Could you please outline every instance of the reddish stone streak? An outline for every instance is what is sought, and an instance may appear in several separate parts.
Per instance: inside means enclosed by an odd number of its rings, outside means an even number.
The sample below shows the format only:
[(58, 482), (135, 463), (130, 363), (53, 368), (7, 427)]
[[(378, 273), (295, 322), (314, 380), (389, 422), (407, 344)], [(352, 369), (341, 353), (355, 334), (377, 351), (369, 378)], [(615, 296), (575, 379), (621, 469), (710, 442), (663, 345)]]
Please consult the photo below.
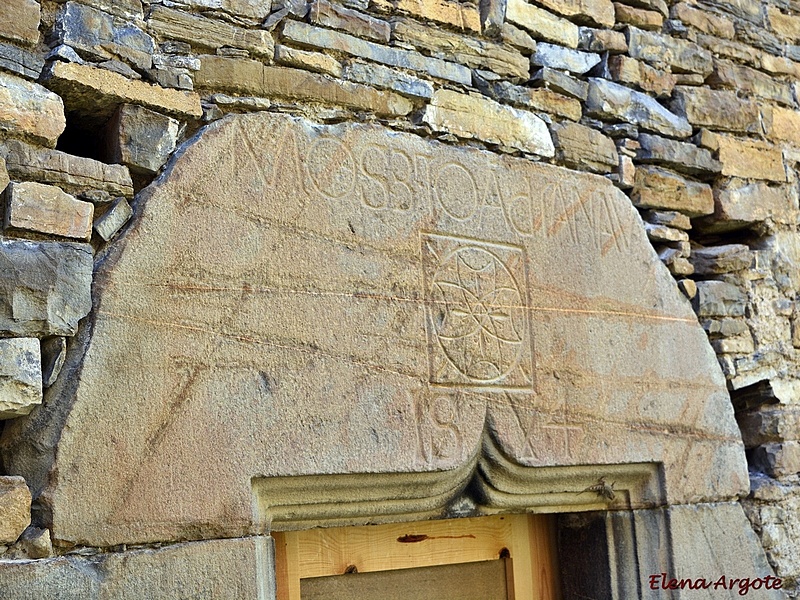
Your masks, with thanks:
[(436, 539), (453, 539), (470, 538), (475, 539), (475, 535), (471, 534), (457, 535), (429, 536), (425, 534), (407, 534), (396, 539), (401, 543), (413, 543)]

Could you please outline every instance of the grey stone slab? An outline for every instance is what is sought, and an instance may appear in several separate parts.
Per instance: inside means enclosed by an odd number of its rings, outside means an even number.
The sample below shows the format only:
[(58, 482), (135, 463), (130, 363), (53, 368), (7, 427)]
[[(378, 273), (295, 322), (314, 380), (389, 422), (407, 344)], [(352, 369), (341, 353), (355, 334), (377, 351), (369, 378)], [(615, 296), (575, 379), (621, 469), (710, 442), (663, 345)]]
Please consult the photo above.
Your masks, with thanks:
[(734, 317), (743, 316), (747, 302), (747, 296), (739, 287), (726, 282), (714, 280), (697, 282), (698, 294), (696, 298), (698, 305), (697, 312), (699, 316), (729, 316)]
[(373, 85), (380, 88), (393, 90), (405, 95), (422, 98), (431, 98), (433, 94), (433, 84), (429, 82), (400, 71), (379, 65), (365, 63), (353, 62), (345, 66), (343, 72), (344, 78), (355, 82)]
[(71, 352), (69, 376), (56, 383), (62, 400), (2, 433), (3, 461), (48, 498), (54, 540), (97, 545), (244, 535), (259, 530), (278, 512), (284, 521), (303, 520), (305, 525), (370, 518), (378, 510), (384, 519), (442, 516), (482, 463), (487, 510), (526, 505), (528, 492), (548, 487), (537, 480), (538, 469), (565, 470), (561, 501), (606, 506), (596, 495), (580, 493), (598, 472), (642, 474), (630, 496), (618, 493), (616, 502), (638, 506), (737, 496), (749, 486), (743, 448), (718, 362), (694, 313), (652, 248), (631, 201), (604, 178), (478, 150), (442, 144), (372, 125), (323, 125), (287, 115), (262, 113), (227, 116), (206, 128), (176, 159), (175, 166), (141, 195), (142, 215), (98, 263), (96, 316)]
[(11, 44), (0, 42), (0, 68), (33, 80), (38, 79), (44, 66), (44, 54), (40, 52), (27, 50)]
[(133, 172), (145, 174), (155, 174), (164, 164), (175, 149), (180, 126), (177, 120), (140, 106), (123, 103), (106, 126), (107, 138), (106, 158), (109, 163), (125, 164)]
[(37, 405), (42, 402), (42, 375), (40, 349), (40, 344), (38, 338), (0, 338), (0, 420), (26, 415)]
[(44, 388), (50, 387), (57, 379), (66, 358), (66, 338), (59, 336), (54, 336), (42, 340), (41, 344), (42, 364), (42, 384)]
[(639, 162), (656, 164), (670, 167), (685, 173), (698, 176), (713, 174), (718, 174), (722, 168), (721, 163), (712, 157), (712, 153), (689, 142), (682, 142), (653, 135), (641, 133), (638, 138), (641, 148), (636, 151), (636, 158)]
[(125, 198), (120, 197), (114, 201), (110, 208), (102, 216), (95, 220), (94, 229), (101, 238), (106, 242), (110, 241), (133, 215), (132, 208)]
[(706, 76), (713, 71), (713, 57), (711, 52), (690, 41), (650, 31), (641, 30), (634, 27), (628, 27), (626, 36), (629, 48), (629, 55), (634, 58), (658, 65), (665, 64), (671, 66), (674, 72), (683, 73), (696, 73)]
[(542, 42), (538, 44), (534, 53), (531, 57), (531, 61), (533, 65), (568, 71), (572, 73), (583, 74), (587, 72), (601, 61), (599, 54), (579, 51), (552, 44)]
[(0, 333), (25, 336), (63, 335), (70, 336), (74, 334), (79, 320), (88, 314), (91, 307), (91, 289), (93, 262), (91, 247), (87, 244), (72, 243), (22, 241), (0, 239)]

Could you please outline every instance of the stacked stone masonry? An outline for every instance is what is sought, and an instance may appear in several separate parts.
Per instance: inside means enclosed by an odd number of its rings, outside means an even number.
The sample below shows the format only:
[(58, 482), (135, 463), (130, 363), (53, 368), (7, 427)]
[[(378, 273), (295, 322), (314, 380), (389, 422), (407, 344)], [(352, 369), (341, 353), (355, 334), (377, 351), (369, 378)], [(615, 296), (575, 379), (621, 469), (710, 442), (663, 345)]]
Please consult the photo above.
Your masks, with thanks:
[[(0, 213), (0, 430), (8, 438), (30, 418), (57, 404), (72, 383), (59, 376), (69, 349), (78, 353), (91, 321), (94, 269), (141, 213), (148, 184), (170, 173), (172, 161), (199, 132), (229, 114), (268, 112), (300, 116), (320, 124), (367, 123), (454, 146), (592, 173), (622, 190), (641, 216), (641, 229), (693, 308), (723, 371), (747, 452), (752, 492), (739, 500), (788, 596), (800, 599), (800, 67), (800, 3), (777, 0), (618, 0), (482, 0), (478, 3), (449, 0), (1, 0), (0, 7)], [(0, 560), (43, 559), (81, 550), (51, 536), (39, 485), (18, 478), (0, 443)], [(48, 448), (57, 440), (29, 440)]]

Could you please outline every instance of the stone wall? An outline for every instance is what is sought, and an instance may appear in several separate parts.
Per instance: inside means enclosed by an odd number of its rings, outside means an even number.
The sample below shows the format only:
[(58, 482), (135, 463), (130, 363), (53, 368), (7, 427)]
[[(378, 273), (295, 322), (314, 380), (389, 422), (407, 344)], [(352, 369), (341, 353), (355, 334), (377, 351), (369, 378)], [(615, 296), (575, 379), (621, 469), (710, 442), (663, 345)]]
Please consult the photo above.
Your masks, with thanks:
[[(59, 376), (68, 348), (79, 353), (86, 320), (100, 293), (92, 290), (93, 270), (141, 213), (145, 189), (193, 135), (228, 114), (267, 111), (301, 116), (318, 123), (368, 123), (450, 144), (601, 175), (625, 192), (642, 216), (644, 230), (681, 291), (690, 299), (726, 377), (751, 468), (751, 495), (741, 501), (777, 575), (794, 596), (800, 571), (800, 381), (797, 377), (800, 345), (800, 253), (797, 164), (800, 159), (800, 6), (789, 0), (700, 0), (668, 4), (663, 0), (486, 0), (479, 5), (451, 0), (151, 0), (4, 0), (0, 6), (0, 183), (4, 189), (0, 249), (0, 418), (5, 419), (0, 466), (0, 549), (8, 559), (39, 558), (77, 550), (51, 545), (42, 484), (16, 478), (18, 459), (2, 458), (24, 433), (31, 447), (54, 449), (58, 443), (28, 424), (58, 404), (73, 382)], [(410, 191), (402, 170), (387, 162), (380, 173), (386, 183)]]

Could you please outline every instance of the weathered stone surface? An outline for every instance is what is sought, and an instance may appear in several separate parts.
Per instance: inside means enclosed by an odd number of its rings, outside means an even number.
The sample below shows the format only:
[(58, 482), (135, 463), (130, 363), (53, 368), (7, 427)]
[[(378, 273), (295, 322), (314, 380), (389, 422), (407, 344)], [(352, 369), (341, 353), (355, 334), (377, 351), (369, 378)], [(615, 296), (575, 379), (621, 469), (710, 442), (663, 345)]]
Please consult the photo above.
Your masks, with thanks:
[(746, 449), (770, 442), (780, 442), (794, 439), (800, 426), (800, 412), (797, 408), (781, 407), (777, 409), (768, 409), (762, 408), (755, 410), (740, 412), (736, 417), (743, 436)]
[(195, 11), (217, 10), (258, 23), (258, 22), (263, 21), (270, 11), (272, 3), (271, 0), (170, 0), (169, 4), (176, 4), (185, 6)]
[(274, 42), (269, 32), (262, 29), (244, 29), (220, 21), (192, 15), (157, 5), (152, 8), (147, 27), (160, 37), (182, 41), (201, 47), (216, 49), (225, 46), (246, 50), (256, 56), (272, 59), (274, 54)]
[(800, 112), (779, 107), (773, 107), (772, 112), (772, 125), (771, 129), (768, 133), (768, 137), (775, 140), (787, 141), (800, 146)]
[(786, 175), (781, 150), (767, 143), (738, 139), (728, 136), (719, 136), (719, 159), (722, 164), (722, 174), (735, 177), (758, 179), (780, 182), (786, 182)]
[(195, 81), (198, 87), (215, 89), (266, 97), (280, 97), (296, 100), (316, 102), (372, 111), (384, 115), (405, 115), (412, 111), (413, 106), (408, 99), (392, 92), (385, 92), (355, 83), (336, 81), (322, 75), (291, 68), (268, 66), (254, 60), (211, 56), (203, 56), (201, 69), (197, 74)]
[(50, 87), (81, 110), (91, 114), (98, 118), (110, 117), (119, 105), (126, 103), (136, 104), (162, 111), (180, 118), (196, 118), (202, 115), (199, 96), (195, 93), (162, 88), (141, 81), (131, 80), (119, 74), (103, 69), (75, 63), (54, 62), (45, 69), (43, 77)]
[(30, 82), (13, 75), (0, 72), (0, 131), (5, 132), (8, 136), (25, 138), (51, 147), (55, 145), (58, 138), (64, 130), (66, 125), (63, 102), (58, 96), (38, 84)]
[(288, 21), (284, 27), (283, 33), (285, 37), (299, 44), (315, 48), (335, 50), (390, 66), (405, 68), (426, 73), (431, 76), (467, 85), (471, 85), (471, 74), (467, 67), (435, 58), (428, 57), (416, 52), (381, 45), (346, 34), (316, 27), (296, 21)]
[(535, 52), (536, 43), (534, 39), (526, 32), (508, 22), (504, 22), (502, 27), (501, 38), (503, 43), (513, 46), (527, 53)]
[(575, 123), (552, 124), (551, 131), (556, 150), (556, 158), (569, 167), (582, 170), (584, 169), (600, 173), (610, 173), (618, 167), (619, 159), (615, 144), (611, 139), (600, 132), (588, 127)]
[(794, 41), (800, 40), (800, 17), (793, 15), (789, 15), (781, 13), (780, 9), (775, 6), (767, 6), (766, 9), (769, 24), (773, 31), (784, 38)]
[(0, 240), (0, 318), (0, 333), (15, 335), (75, 335), (78, 320), (85, 316), (91, 308), (92, 252), (89, 244)]
[(597, 54), (578, 51), (547, 43), (539, 43), (534, 54), (531, 57), (531, 63), (538, 66), (569, 71), (573, 73), (584, 74), (600, 62), (600, 56)]
[(357, 11), (333, 4), (325, 0), (315, 0), (310, 4), (309, 15), (310, 21), (314, 24), (336, 29), (340, 29), (358, 37), (365, 38), (384, 43), (388, 43), (391, 36), (391, 28), (388, 22), (370, 16)]
[(6, 0), (0, 4), (0, 37), (8, 39), (28, 45), (36, 45), (39, 40), (39, 23), (41, 15), (40, 3), (35, 0)]
[[(729, 337), (741, 335), (750, 332), (749, 328), (744, 318), (723, 318), (721, 319), (706, 319), (700, 322), (705, 331), (711, 336), (718, 336)], [(741, 430), (741, 421), (737, 414), (737, 421), (740, 425)], [(749, 447), (745, 441), (746, 448)]]
[(637, 161), (665, 165), (688, 174), (701, 176), (711, 174), (719, 173), (722, 168), (719, 162), (714, 159), (709, 151), (687, 142), (681, 142), (648, 134), (640, 134), (638, 140), (641, 146), (636, 152)]
[(2, 69), (27, 78), (35, 80), (39, 77), (44, 66), (44, 54), (36, 50), (30, 50), (8, 43), (0, 42), (0, 69)]
[(739, 244), (727, 244), (727, 245), (699, 248), (695, 248), (692, 252), (690, 259), (695, 268), (695, 273), (702, 275), (713, 275), (734, 272), (749, 268), (753, 261), (754, 256), (747, 245)]
[(761, 62), (761, 57), (762, 53), (756, 49), (741, 43), (705, 34), (699, 34), (696, 39), (700, 45), (708, 50), (712, 51), (714, 55), (745, 62), (753, 66), (759, 66)]
[(653, 166), (639, 166), (636, 170), (635, 181), (631, 199), (635, 206), (643, 208), (650, 208), (679, 211), (684, 214), (692, 217), (710, 214), (714, 212), (714, 202), (710, 185), (690, 181), (673, 172)]
[(615, 19), (614, 6), (610, 0), (539, 0), (539, 4), (558, 14), (569, 18), (574, 21), (590, 25), (597, 25), (607, 27), (612, 27), (615, 23)]
[(107, 162), (124, 164), (133, 172), (152, 174), (157, 172), (175, 149), (180, 126), (177, 120), (142, 107), (123, 103), (106, 126), (106, 137), (107, 143), (106, 154)]
[(106, 60), (116, 57), (126, 60), (140, 69), (149, 69), (152, 65), (152, 55), (156, 49), (152, 37), (133, 24), (116, 19), (110, 14), (90, 7), (78, 2), (68, 1), (58, 11), (54, 28), (55, 42), (66, 45), (84, 54), (84, 58), (95, 60)]
[[(771, 585), (775, 585), (775, 575), (753, 530), (739, 503), (734, 502), (722, 504), (670, 507), (670, 521), (672, 536), (673, 572), (668, 574), (667, 578), (703, 578), (713, 584), (723, 575), (728, 586), (733, 579), (747, 578), (751, 582), (758, 578), (762, 579), (760, 589), (747, 588), (747, 596), (768, 600), (781, 600), (786, 597), (781, 589), (767, 589), (762, 582), (769, 575)], [(726, 592), (719, 589), (706, 597), (733, 598), (742, 597), (741, 591), (743, 587), (738, 582)], [(681, 595), (702, 597), (706, 593), (699, 590), (682, 590)]]
[[(0, 420), (18, 417), (30, 413), (34, 407), (42, 402), (42, 377), (39, 339), (34, 338), (0, 338)], [(0, 530), (3, 529), (3, 511), (0, 507)], [(0, 542), (15, 541), (4, 539), (0, 533)], [(0, 498), (2, 498), (2, 486), (0, 482)]]
[(333, 76), (338, 78), (342, 76), (342, 64), (334, 58), (325, 54), (317, 52), (310, 52), (277, 44), (275, 48), (275, 58), (276, 62), (292, 67), (308, 70)]
[(505, 17), (507, 0), (481, 0), (479, 3), (481, 22), (483, 29), (483, 34), (488, 37), (497, 38), (501, 36), (505, 22)]
[(615, 83), (599, 78), (590, 78), (589, 94), (586, 103), (586, 108), (589, 114), (601, 117), (619, 119), (637, 125), (643, 129), (681, 138), (688, 137), (692, 132), (692, 127), (685, 119), (670, 112), (650, 96)]
[(764, 73), (751, 68), (736, 64), (727, 60), (715, 59), (714, 64), (714, 70), (707, 80), (712, 85), (719, 86), (773, 100), (788, 106), (794, 106), (794, 99), (790, 83), (780, 81)]
[(680, 2), (670, 7), (670, 16), (674, 19), (679, 19), (684, 23), (694, 27), (703, 33), (727, 39), (733, 39), (735, 34), (735, 30), (732, 22), (728, 19), (706, 10), (700, 10), (685, 2)]
[(94, 208), (91, 203), (81, 201), (54, 186), (32, 182), (10, 183), (6, 196), (5, 226), (42, 233), (86, 240), (90, 238)]
[(519, 52), (499, 44), (456, 34), (427, 26), (408, 19), (396, 18), (392, 20), (392, 34), (394, 38), (412, 44), (417, 48), (430, 52), (432, 56), (477, 68), (488, 69), (500, 74), (525, 79), (529, 78), (529, 61)]
[(133, 215), (132, 209), (125, 198), (122, 197), (115, 200), (107, 211), (94, 222), (94, 229), (101, 238), (107, 242), (111, 240), (127, 222)]
[(538, 117), (525, 111), (518, 110), (478, 96), (461, 94), (447, 90), (437, 90), (422, 116), (422, 120), (435, 130), (448, 132), (463, 138), (475, 138), (486, 142), (507, 146), (543, 156), (550, 157), (554, 155), (553, 143), (545, 123)]
[(673, 72), (696, 73), (706, 76), (711, 73), (713, 66), (713, 59), (710, 52), (689, 41), (635, 28), (630, 26), (627, 31), (627, 40), (631, 57), (658, 65), (662, 64), (671, 65)]
[(30, 524), (30, 517), (31, 495), (24, 479), (18, 476), (0, 476), (0, 543), (13, 543)]
[(468, 3), (462, 3), (452, 0), (390, 0), (397, 9), (422, 19), (451, 25), (460, 29), (477, 33), (481, 32), (481, 25), (480, 14), (476, 4)]
[[(317, 502), (314, 489), (341, 486), (351, 507), (361, 495), (334, 475), (348, 473), (368, 490), (404, 490), (423, 495), (402, 501), (403, 513), (436, 515), (474, 472), (474, 456), (493, 444), (502, 455), (484, 453), (485, 469), (514, 481), (505, 497), (526, 498), (540, 466), (654, 463), (651, 503), (732, 497), (747, 490), (746, 464), (722, 374), (694, 313), (653, 251), (631, 202), (606, 179), (472, 149), (454, 147), (369, 125), (321, 125), (285, 115), (264, 113), (227, 117), (211, 125), (177, 157), (174, 169), (143, 194), (141, 216), (99, 265), (96, 321), (82, 361), (69, 363), (76, 391), (49, 416), (40, 414), (2, 433), (4, 464), (27, 475), (52, 505), (53, 540), (102, 545), (242, 534), (293, 511), (288, 475), (303, 475), (302, 503)], [(22, 446), (56, 433), (58, 453)], [(468, 316), (475, 310), (493, 321), (491, 337)], [(471, 341), (454, 353), (449, 337), (459, 327)], [(484, 309), (463, 301), (463, 295), (482, 294)], [(623, 338), (639, 342), (609, 346), (608, 340)]]
[(506, 18), (511, 22), (529, 31), (537, 38), (563, 45), (569, 48), (577, 48), (579, 36), (578, 26), (564, 19), (558, 17), (547, 11), (533, 5), (524, 0), (508, 0)]
[(584, 101), (588, 96), (588, 83), (578, 79), (560, 71), (545, 67), (535, 72), (532, 78), (533, 85), (544, 85), (553, 90)]
[(29, 526), (19, 538), (12, 549), (11, 554), (13, 558), (24, 559), (34, 559), (47, 558), (53, 556), (53, 550), (49, 530), (35, 527)]
[(588, 51), (597, 52), (623, 53), (628, 51), (627, 40), (622, 32), (600, 29), (594, 29), (586, 27), (579, 27), (579, 41), (578, 48)]
[(782, 442), (767, 443), (756, 448), (752, 453), (754, 466), (763, 472), (773, 477), (784, 477), (796, 474), (800, 472), (800, 442), (796, 441), (786, 441)]
[(92, 557), (66, 556), (46, 560), (6, 562), (3, 566), (4, 600), (24, 600), (54, 598), (61, 600), (116, 600), (124, 598), (146, 598), (150, 600), (203, 599), (249, 600), (255, 598), (271, 598), (274, 588), (274, 548), (269, 537), (253, 537), (177, 544), (159, 548), (100, 554)]
[(517, 106), (553, 114), (575, 121), (581, 120), (582, 110), (580, 101), (567, 97), (545, 88), (531, 88), (523, 86), (518, 86), (505, 81), (488, 82), (477, 80), (476, 86), (488, 95), (498, 100)]
[(726, 178), (713, 187), (715, 207), (713, 216), (698, 222), (697, 226), (704, 232), (720, 232), (740, 229), (771, 218), (783, 221), (789, 221), (794, 213), (790, 191), (787, 186), (771, 186), (762, 181), (749, 181), (737, 178)]
[(747, 297), (739, 287), (726, 282), (714, 280), (697, 281), (698, 294), (697, 299), (697, 316), (739, 317), (744, 315)]
[(661, 13), (655, 11), (631, 7), (620, 3), (614, 3), (616, 21), (646, 30), (651, 30), (660, 31), (662, 27), (664, 19)]
[(645, 63), (623, 55), (609, 56), (606, 64), (610, 77), (615, 81), (632, 84), (647, 92), (651, 92), (658, 97), (670, 97), (676, 82), (675, 75), (666, 71), (659, 70)]
[(66, 338), (59, 336), (47, 337), (41, 341), (41, 360), (42, 382), (43, 388), (48, 388), (55, 382), (63, 366), (66, 356)]
[(0, 141), (0, 156), (4, 157), (8, 171), (14, 179), (31, 180), (57, 185), (70, 194), (79, 195), (91, 190), (100, 190), (114, 196), (124, 196), (129, 198), (133, 196), (133, 188), (131, 178), (127, 167), (120, 165), (108, 165), (101, 162), (83, 157), (74, 156), (57, 150), (39, 148), (17, 140)]
[(735, 93), (721, 90), (712, 90), (706, 87), (690, 86), (677, 86), (674, 91), (674, 100), (671, 105), (673, 112), (684, 117), (693, 125), (719, 130), (748, 133), (762, 133), (762, 126), (759, 106), (755, 101), (738, 98)]
[[(679, 242), (688, 241), (688, 234), (684, 231), (666, 226), (647, 223), (645, 223), (645, 228), (649, 240), (655, 243), (674, 242)], [(680, 256), (680, 251), (676, 250)]]
[(421, 79), (407, 73), (380, 65), (353, 61), (346, 66), (343, 73), (344, 78), (356, 82), (384, 89), (390, 89), (405, 95), (420, 98), (432, 98), (434, 91), (433, 83)]

